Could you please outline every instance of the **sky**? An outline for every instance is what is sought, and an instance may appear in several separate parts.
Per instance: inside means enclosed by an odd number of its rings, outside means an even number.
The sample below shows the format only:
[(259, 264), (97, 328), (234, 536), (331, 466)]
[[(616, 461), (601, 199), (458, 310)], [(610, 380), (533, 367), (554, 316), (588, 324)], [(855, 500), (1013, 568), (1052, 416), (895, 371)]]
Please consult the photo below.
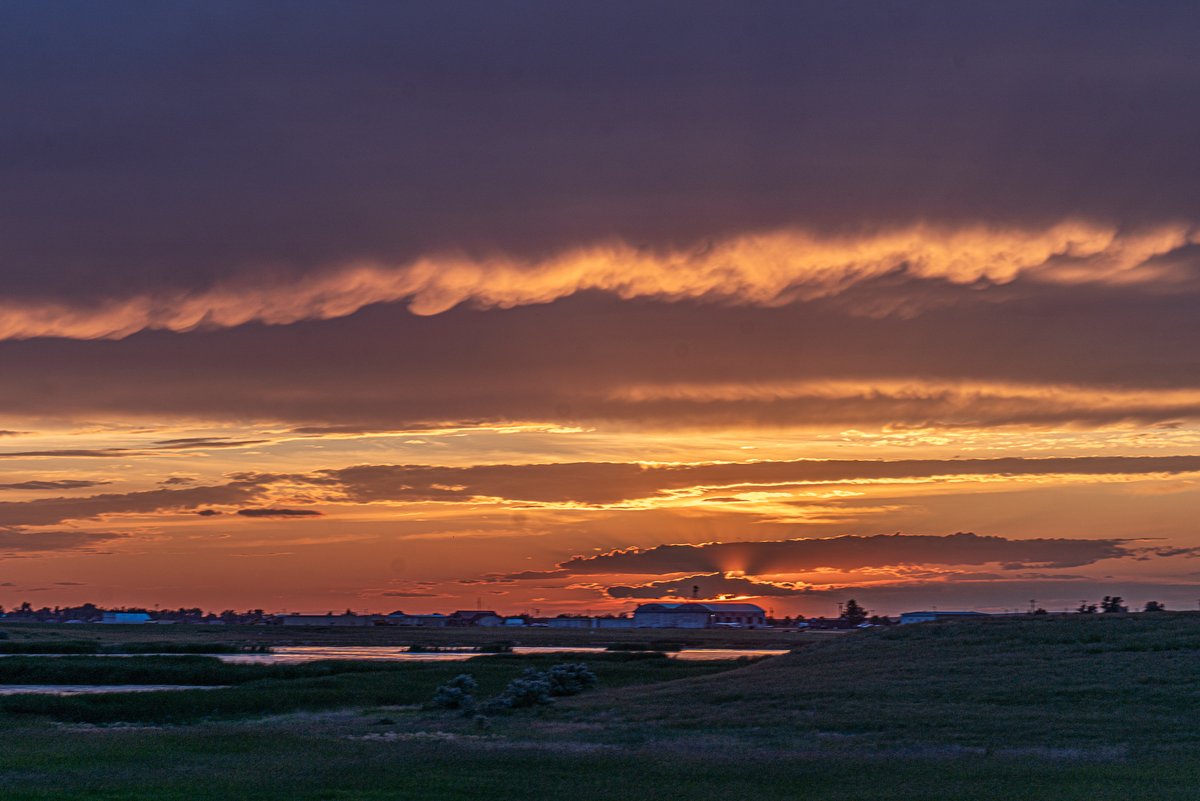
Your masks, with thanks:
[(1200, 8), (1184, 2), (615, 2), (205, 2), (8, 4), (0, 12), (0, 603), (428, 612), (481, 607), (511, 613), (621, 613), (650, 600), (750, 600), (778, 614), (832, 615), (850, 597), (878, 614), (920, 609), (1064, 609), (1111, 594), (1187, 610), (1200, 604), (1200, 78), (1193, 42)]

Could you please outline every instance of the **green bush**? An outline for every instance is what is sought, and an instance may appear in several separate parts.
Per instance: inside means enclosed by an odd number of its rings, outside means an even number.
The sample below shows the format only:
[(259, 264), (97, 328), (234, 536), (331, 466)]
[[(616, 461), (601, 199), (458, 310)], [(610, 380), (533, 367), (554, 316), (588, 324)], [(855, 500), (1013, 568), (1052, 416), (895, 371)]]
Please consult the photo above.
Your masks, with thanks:
[(553, 666), (544, 675), (545, 679), (549, 685), (551, 696), (565, 696), (576, 695), (595, 685), (597, 681), (596, 674), (584, 663), (564, 663)]
[(478, 689), (478, 684), (471, 674), (460, 674), (448, 682), (436, 688), (431, 704), (439, 708), (469, 711), (475, 707), (475, 694)]

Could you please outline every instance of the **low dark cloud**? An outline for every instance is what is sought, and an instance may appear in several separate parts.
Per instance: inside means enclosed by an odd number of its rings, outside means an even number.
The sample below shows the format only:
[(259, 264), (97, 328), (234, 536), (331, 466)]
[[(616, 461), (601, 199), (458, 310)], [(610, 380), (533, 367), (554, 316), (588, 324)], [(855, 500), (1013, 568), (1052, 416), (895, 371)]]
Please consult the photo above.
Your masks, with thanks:
[(265, 443), (270, 441), (262, 439), (242, 440), (233, 440), (224, 438), (198, 437), (166, 440), (155, 442), (151, 448), (158, 450), (180, 450), (226, 448), (246, 447)]
[(233, 481), (223, 485), (175, 489), (161, 489), (124, 493), (110, 493), (84, 497), (60, 497), (22, 501), (0, 502), (0, 526), (40, 526), (51, 525), (65, 521), (92, 519), (111, 514), (148, 514), (160, 512), (189, 511), (197, 507), (212, 504), (238, 504), (256, 500), (263, 492), (262, 485), (249, 481)]
[[(864, 318), (853, 311), (895, 297), (897, 287), (859, 290), (842, 305), (823, 300), (770, 309), (676, 303), (623, 303), (591, 295), (539, 306), (483, 312), (461, 309), (431, 317), (415, 317), (394, 306), (374, 307), (342, 320), (175, 335), (143, 334), (120, 342), (44, 340), (0, 342), (0, 406), (14, 414), (95, 415), (286, 421), (313, 435), (530, 421), (631, 428), (784, 427), (811, 420), (830, 426), (894, 424), (951, 426), (1157, 424), (1200, 419), (1193, 353), (1200, 352), (1200, 331), (1194, 313), (1200, 294), (1178, 291), (1141, 296), (1109, 289), (1045, 288), (1031, 294), (1014, 287), (977, 291), (911, 282), (901, 285), (934, 305), (918, 314)], [(127, 450), (50, 451), (24, 449), (11, 455), (129, 457)], [(364, 344), (382, 341), (421, 342), (420, 348), (373, 348)], [(127, 364), (138, 364), (139, 382), (116, 379)], [(1165, 389), (1188, 389), (1182, 396), (1159, 394)]]
[(738, 572), (754, 576), (808, 572), (820, 568), (847, 570), (904, 565), (1020, 565), (1026, 568), (1066, 568), (1092, 564), (1101, 560), (1130, 558), (1139, 552), (1125, 540), (1112, 539), (1013, 539), (962, 532), (950, 535), (849, 535), (818, 539), (708, 543), (703, 545), (671, 544), (648, 548), (634, 548), (591, 556), (578, 556), (560, 563), (558, 569), (570, 575), (615, 574), (619, 575)]
[(118, 447), (87, 449), (58, 449), (4, 452), (0, 452), (0, 458), (126, 458), (151, 455), (161, 451), (202, 450), (246, 447), (269, 442), (269, 440), (232, 440), (221, 438), (187, 438), (159, 441), (145, 447)]
[(236, 514), (240, 516), (256, 518), (278, 517), (285, 518), (312, 517), (323, 515), (320, 511), (309, 509), (266, 508), (249, 508), (237, 510)]
[(0, 553), (32, 553), (66, 551), (83, 549), (128, 537), (125, 533), (66, 530), (42, 531), (30, 531), (9, 527), (0, 527)]
[(12, 483), (0, 484), (0, 490), (52, 491), (59, 490), (82, 489), (105, 485), (113, 482), (104, 480), (89, 480), (66, 479), (62, 480), (34, 480)]
[(785, 583), (760, 581), (748, 578), (727, 576), (720, 573), (692, 575), (682, 579), (629, 586), (620, 585), (607, 588), (606, 594), (614, 598), (648, 599), (665, 598), (684, 598), (715, 599), (740, 596), (769, 597), (787, 597), (807, 594), (808, 590)]
[(9, 452), (0, 452), (0, 458), (115, 458), (124, 457), (135, 454), (133, 450), (121, 448), (104, 448), (102, 449), (62, 449), (40, 450)]

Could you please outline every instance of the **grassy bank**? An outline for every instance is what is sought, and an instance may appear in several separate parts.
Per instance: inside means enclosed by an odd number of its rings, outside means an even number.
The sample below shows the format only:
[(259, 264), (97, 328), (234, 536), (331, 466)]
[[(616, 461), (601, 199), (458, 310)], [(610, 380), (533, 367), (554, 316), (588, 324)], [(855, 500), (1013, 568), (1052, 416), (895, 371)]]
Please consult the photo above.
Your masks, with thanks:
[[(793, 745), (823, 740), (856, 743), (863, 747), (970, 746), (994, 749), (1033, 747), (1117, 747), (1131, 749), (1200, 743), (1200, 621), (1194, 616), (1100, 616), (1059, 619), (998, 620), (975, 623), (929, 624), (868, 631), (854, 637), (821, 643), (722, 677), (703, 678), (637, 691), (616, 691), (603, 700), (603, 713), (613, 719), (613, 731), (666, 734), (697, 729), (767, 742), (780, 741)], [(598, 704), (586, 699), (578, 703), (582, 718), (600, 711)]]
[[(296, 665), (230, 665), (202, 657), (106, 659), (66, 657), (53, 659), (0, 660), (0, 683), (43, 684), (72, 684), (87, 681), (99, 684), (138, 684), (237, 685), (228, 688), (147, 694), (134, 692), (71, 696), (27, 695), (0, 697), (0, 713), (9, 716), (38, 716), (58, 721), (98, 723), (186, 723), (202, 720), (353, 707), (424, 704), (438, 685), (463, 672), (474, 675), (483, 694), (494, 695), (526, 668), (544, 670), (563, 658), (495, 655), (459, 662), (371, 662), (325, 661)], [(738, 662), (693, 662), (668, 659), (660, 655), (597, 654), (585, 660), (607, 688), (675, 680), (737, 668)]]

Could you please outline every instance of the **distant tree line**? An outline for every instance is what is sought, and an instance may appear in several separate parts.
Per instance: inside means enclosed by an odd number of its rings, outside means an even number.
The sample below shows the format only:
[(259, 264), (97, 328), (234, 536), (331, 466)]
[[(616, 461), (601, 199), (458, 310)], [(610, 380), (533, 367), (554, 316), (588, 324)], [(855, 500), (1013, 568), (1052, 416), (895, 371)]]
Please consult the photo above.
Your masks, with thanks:
[(27, 601), (9, 611), (0, 605), (0, 614), (13, 621), (40, 622), (62, 622), (77, 621), (85, 623), (100, 622), (106, 612), (145, 613), (153, 620), (181, 623), (207, 623), (250, 624), (264, 622), (274, 616), (259, 609), (243, 611), (227, 610), (219, 612), (207, 612), (199, 607), (171, 609), (148, 609), (140, 607), (124, 607), (104, 608), (88, 602), (78, 606), (60, 606), (35, 608)]
[[(1120, 596), (1111, 596), (1105, 595), (1098, 605), (1085, 600), (1076, 608), (1076, 612), (1082, 614), (1109, 613), (1125, 613), (1130, 611), (1126, 603), (1124, 598)], [(1163, 603), (1153, 600), (1145, 602), (1142, 612), (1160, 612), (1167, 610)]]

